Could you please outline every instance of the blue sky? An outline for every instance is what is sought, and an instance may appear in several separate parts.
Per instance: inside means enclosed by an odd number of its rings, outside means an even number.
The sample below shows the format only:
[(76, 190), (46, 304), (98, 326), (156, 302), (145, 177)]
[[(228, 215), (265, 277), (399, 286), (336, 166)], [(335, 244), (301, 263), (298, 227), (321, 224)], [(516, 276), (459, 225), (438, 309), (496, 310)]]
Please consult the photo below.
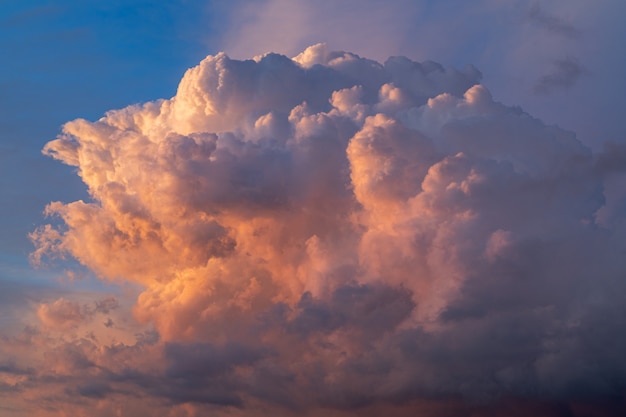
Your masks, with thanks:
[(61, 166), (42, 156), (40, 152), (43, 143), (57, 134), (62, 124), (77, 117), (96, 119), (102, 116), (107, 110), (174, 94), (179, 79), (186, 69), (210, 52), (204, 41), (211, 33), (210, 16), (202, 2), (93, 2), (11, 1), (0, 4), (1, 27), (0, 40), (5, 57), (1, 70), (2, 87), (2, 189), (4, 197), (2, 206), (3, 236), (1, 244), (3, 262), (25, 266), (31, 247), (26, 236), (41, 217), (42, 209), (49, 201), (82, 198), (87, 194), (71, 168)]
[[(162, 355), (173, 363), (166, 373), (190, 370), (173, 358), (198, 355), (206, 362), (199, 345), (173, 342), (169, 337), (190, 341), (194, 337), (171, 330), (177, 326), (142, 309), (151, 297), (158, 300), (167, 291), (148, 280), (120, 278), (115, 286), (95, 278), (94, 270), (76, 265), (81, 251), (72, 249), (66, 263), (36, 269), (28, 258), (35, 249), (28, 235), (47, 222), (64, 228), (60, 219), (46, 219), (42, 211), (51, 202), (91, 201), (88, 191), (101, 192), (92, 183), (84, 184), (74, 168), (42, 154), (43, 147), (60, 134), (63, 124), (78, 118), (96, 121), (110, 111), (135, 104), (174, 97), (183, 75), (207, 56), (223, 51), (234, 59), (249, 59), (270, 51), (294, 57), (311, 45), (324, 41), (330, 50), (348, 51), (383, 63), (390, 56), (403, 55), (416, 62), (432, 60), (448, 68), (441, 92), (451, 92), (461, 84), (465, 89), (478, 80), (472, 66), (482, 73), (480, 80), (496, 102), (502, 103), (509, 114), (527, 113), (535, 119), (515, 125), (499, 124), (506, 137), (576, 137), (599, 167), (613, 155), (620, 167), (626, 143), (626, 53), (626, 3), (621, 0), (562, 0), (547, 2), (524, 0), (435, 1), (431, 0), (232, 0), (93, 0), (8, 0), (0, 3), (0, 152), (0, 307), (0, 330), (15, 332), (25, 321), (63, 340), (55, 331), (88, 332), (84, 321), (106, 319), (124, 324), (110, 339), (153, 349), (147, 355)], [(623, 247), (623, 209), (626, 205), (622, 168), (608, 168), (619, 172), (610, 178), (591, 170), (588, 180), (599, 186), (601, 197), (588, 190), (582, 174), (569, 189), (565, 185), (545, 219), (532, 224), (539, 229), (560, 223), (559, 204), (571, 197), (572, 210), (603, 200), (606, 204), (592, 213), (600, 228), (619, 230), (608, 241), (589, 232), (599, 247)], [(328, 300), (303, 298), (290, 306), (302, 314), (288, 324), (300, 335), (317, 322), (308, 316), (341, 309), (341, 298), (354, 291), (364, 297), (381, 291), (402, 308), (416, 307), (390, 280), (381, 287), (341, 287)], [(486, 241), (486, 258), (511, 244), (525, 256), (532, 252), (515, 232), (497, 229)], [(481, 281), (448, 315), (461, 314), (474, 308), (472, 297), (489, 299)], [(219, 358), (255, 361), (260, 352), (237, 345), (235, 359), (213, 345), (206, 348)], [(578, 155), (579, 148), (566, 139), (559, 145), (545, 146), (546, 160), (559, 162), (558, 149)], [(577, 254), (577, 247), (586, 248), (582, 233), (553, 253), (541, 245), (537, 253)], [(623, 265), (612, 251), (601, 254), (608, 274), (619, 275)], [(588, 323), (607, 322), (609, 307), (590, 310)], [(596, 298), (570, 304), (589, 306), (616, 301), (600, 290)], [(332, 252), (312, 238), (300, 243), (311, 253)], [(89, 264), (92, 253), (81, 261), (105, 277), (118, 280), (96, 261)], [(11, 416), (27, 415), (20, 402), (3, 409)], [(0, 376), (18, 362), (0, 357)], [(532, 204), (521, 200), (520, 218), (533, 213)], [(559, 309), (563, 298), (578, 300), (573, 292), (551, 298)], [(222, 240), (221, 229), (207, 227), (206, 236)], [(168, 343), (144, 342), (155, 335), (153, 325)], [(267, 62), (267, 73), (281, 69), (284, 61)], [(310, 266), (309, 280), (330, 262)], [(253, 278), (245, 291), (254, 292), (263, 276)], [(347, 93), (336, 100), (356, 106), (353, 97)], [(578, 273), (565, 265), (554, 276)], [(538, 166), (545, 163), (540, 151), (531, 154)], [(273, 126), (270, 116), (253, 127)], [(180, 415), (193, 415), (182, 400)], [(603, 271), (600, 265), (592, 264), (585, 272)], [(613, 152), (601, 153), (607, 142), (613, 143)], [(184, 322), (188, 311), (171, 313)], [(360, 118), (356, 123), (366, 131), (369, 123)], [(272, 320), (286, 320), (275, 308)], [(601, 282), (621, 288), (612, 277)], [(250, 133), (242, 123), (235, 134)], [(0, 356), (12, 349), (0, 343)], [(490, 139), (493, 131), (476, 129)], [(471, 91), (486, 100), (482, 89)], [(28, 374), (16, 365), (15, 375)], [(606, 355), (606, 369), (615, 364)], [(582, 293), (587, 281), (574, 288)], [(167, 399), (176, 402), (180, 393), (176, 393)], [(258, 160), (240, 160), (253, 166)], [(208, 324), (188, 325), (191, 330)], [(114, 293), (116, 303), (106, 301)], [(418, 295), (421, 288), (408, 287)], [(461, 331), (456, 336), (469, 337)]]

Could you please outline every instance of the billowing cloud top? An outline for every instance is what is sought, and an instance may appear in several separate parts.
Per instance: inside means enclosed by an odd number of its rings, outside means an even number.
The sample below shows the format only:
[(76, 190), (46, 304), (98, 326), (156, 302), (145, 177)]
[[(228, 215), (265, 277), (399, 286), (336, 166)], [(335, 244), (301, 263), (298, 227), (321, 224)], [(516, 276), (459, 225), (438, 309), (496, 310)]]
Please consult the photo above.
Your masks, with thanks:
[[(61, 136), (47, 144), (43, 152), (77, 168), (92, 197), (91, 202), (51, 203), (46, 211), (62, 218), (61, 227), (45, 226), (33, 233), (36, 261), (48, 256), (71, 256), (103, 278), (140, 283), (144, 288), (133, 310), (137, 320), (154, 324), (160, 338), (142, 336), (133, 344), (101, 345), (70, 340), (62, 348), (88, 362), (55, 372), (69, 381), (64, 395), (81, 394), (85, 401), (71, 404), (79, 411), (98, 403), (103, 416), (123, 403), (122, 416), (150, 406), (152, 415), (168, 415), (160, 400), (173, 404), (176, 415), (210, 412), (232, 415), (337, 415), (421, 412), (425, 415), (499, 409), (525, 403), (537, 415), (556, 415), (566, 409), (575, 416), (592, 406), (611, 411), (623, 406), (626, 372), (626, 338), (616, 331), (626, 324), (624, 271), (623, 196), (615, 185), (621, 174), (578, 142), (574, 135), (493, 100), (475, 68), (447, 69), (438, 64), (393, 57), (382, 64), (317, 44), (292, 59), (274, 53), (239, 62), (222, 53), (208, 57), (184, 75), (175, 97), (110, 112), (96, 122), (77, 120), (65, 124)], [(43, 323), (75, 327), (86, 315), (79, 305), (63, 299), (38, 309)]]

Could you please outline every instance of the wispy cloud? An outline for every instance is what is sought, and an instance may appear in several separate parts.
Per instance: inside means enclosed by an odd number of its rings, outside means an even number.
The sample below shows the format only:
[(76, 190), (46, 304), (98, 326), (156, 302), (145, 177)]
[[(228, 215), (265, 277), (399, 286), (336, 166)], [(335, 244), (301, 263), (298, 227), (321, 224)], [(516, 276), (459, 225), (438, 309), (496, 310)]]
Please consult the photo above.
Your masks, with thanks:
[(543, 76), (537, 80), (534, 86), (534, 92), (537, 94), (548, 94), (569, 89), (576, 84), (580, 77), (589, 73), (575, 58), (569, 57), (568, 57), (554, 61), (553, 66), (553, 71), (548, 74)]
[(582, 32), (578, 28), (560, 17), (550, 14), (543, 10), (539, 3), (534, 3), (528, 14), (528, 17), (531, 22), (541, 28), (553, 34), (573, 39), (581, 37)]

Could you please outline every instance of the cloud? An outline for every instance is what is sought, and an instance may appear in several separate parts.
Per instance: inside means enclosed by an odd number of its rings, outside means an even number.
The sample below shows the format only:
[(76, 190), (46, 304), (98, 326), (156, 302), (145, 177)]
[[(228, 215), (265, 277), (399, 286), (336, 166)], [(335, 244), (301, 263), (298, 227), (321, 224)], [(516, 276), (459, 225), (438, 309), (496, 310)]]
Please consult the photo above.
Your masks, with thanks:
[[(76, 120), (66, 124), (58, 138), (48, 143), (43, 152), (75, 168), (88, 188), (92, 200), (50, 204), (46, 211), (61, 221), (37, 229), (32, 236), (37, 248), (33, 258), (72, 257), (104, 279), (138, 283), (143, 287), (133, 309), (134, 318), (155, 330), (137, 331), (122, 342), (91, 333), (60, 336), (45, 328), (21, 342), (44, 351), (54, 369), (42, 364), (29, 384), (17, 387), (40, 403), (82, 414), (97, 404), (102, 413), (166, 415), (167, 406), (176, 415), (438, 415), (515, 415), (512, 409), (547, 416), (623, 411), (626, 367), (623, 357), (626, 341), (619, 330), (624, 327), (624, 227), (619, 194), (605, 194), (616, 165), (608, 157), (595, 155), (571, 134), (494, 100), (474, 67), (459, 70), (397, 56), (382, 63), (315, 44), (292, 59), (274, 53), (239, 62), (220, 52), (186, 72), (174, 97), (112, 111), (97, 121)], [(73, 327), (119, 307), (114, 298), (87, 304), (61, 299), (39, 306), (41, 320), (48, 325)], [(102, 332), (117, 330), (120, 310), (114, 320), (97, 320)]]
[(94, 305), (82, 304), (78, 302), (60, 298), (51, 303), (41, 303), (37, 309), (37, 315), (43, 324), (53, 327), (67, 328), (76, 326), (90, 320), (97, 314), (107, 314), (112, 310), (119, 308), (119, 301), (114, 297), (109, 297), (101, 300), (95, 300)]
[(81, 312), (80, 304), (61, 298), (50, 304), (41, 304), (37, 310), (38, 316), (44, 324), (57, 327), (70, 327), (78, 324), (87, 318), (83, 312)]
[(529, 20), (541, 28), (553, 34), (573, 39), (577, 38), (581, 35), (581, 31), (573, 25), (561, 18), (545, 12), (537, 2), (531, 8), (528, 14)]
[(549, 94), (568, 89), (575, 85), (579, 78), (588, 72), (576, 59), (569, 57), (557, 60), (553, 62), (554, 70), (550, 73), (539, 78), (534, 85), (534, 92), (537, 94)]

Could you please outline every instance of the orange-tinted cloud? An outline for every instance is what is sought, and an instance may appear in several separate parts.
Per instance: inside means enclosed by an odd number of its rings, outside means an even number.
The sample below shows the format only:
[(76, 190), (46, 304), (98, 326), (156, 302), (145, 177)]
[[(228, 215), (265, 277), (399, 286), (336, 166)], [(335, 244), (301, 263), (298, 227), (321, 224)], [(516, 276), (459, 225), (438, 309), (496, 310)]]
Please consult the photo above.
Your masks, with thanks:
[[(578, 413), (575, 402), (623, 410), (624, 403), (613, 395), (624, 390), (626, 338), (613, 336), (624, 325), (623, 224), (613, 229), (597, 217), (621, 204), (618, 192), (605, 202), (603, 185), (616, 174), (571, 134), (495, 101), (472, 66), (462, 71), (396, 56), (383, 64), (346, 52), (333, 52), (320, 43), (292, 59), (274, 53), (243, 62), (218, 53), (186, 72), (175, 97), (110, 112), (96, 122), (78, 120), (65, 124), (62, 135), (45, 146), (45, 153), (76, 167), (91, 196), (90, 202), (50, 203), (46, 213), (60, 218), (61, 226), (43, 226), (33, 233), (36, 261), (49, 256), (71, 256), (104, 279), (137, 282), (144, 287), (132, 310), (137, 321), (156, 328), (120, 342), (106, 341), (96, 334), (57, 340), (46, 353), (55, 370), (39, 369), (30, 384), (13, 388), (52, 407), (71, 407), (77, 415), (97, 408), (102, 413), (168, 415), (158, 401), (173, 407), (172, 415), (300, 415), (407, 413), (502, 415), (518, 403), (540, 414)], [(50, 327), (75, 327), (87, 314), (106, 313), (117, 305), (104, 300), (87, 312), (76, 302), (62, 299), (39, 306), (39, 318)]]

